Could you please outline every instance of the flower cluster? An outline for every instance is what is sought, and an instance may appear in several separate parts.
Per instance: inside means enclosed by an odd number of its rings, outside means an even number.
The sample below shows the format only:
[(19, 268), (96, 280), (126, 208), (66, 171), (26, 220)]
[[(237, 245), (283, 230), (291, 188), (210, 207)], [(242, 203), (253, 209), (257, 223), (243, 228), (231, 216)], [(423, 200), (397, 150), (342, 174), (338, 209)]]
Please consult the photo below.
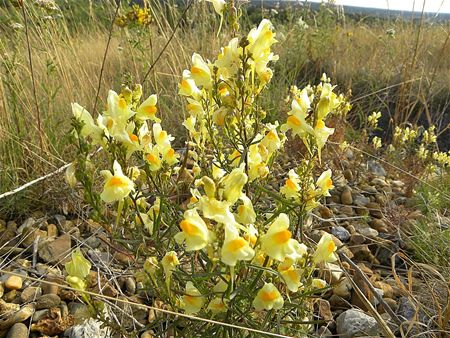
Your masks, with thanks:
[(148, 26), (151, 22), (151, 17), (149, 9), (146, 7), (143, 8), (136, 4), (129, 7), (124, 14), (119, 14), (115, 20), (115, 24), (120, 27), (141, 26)]

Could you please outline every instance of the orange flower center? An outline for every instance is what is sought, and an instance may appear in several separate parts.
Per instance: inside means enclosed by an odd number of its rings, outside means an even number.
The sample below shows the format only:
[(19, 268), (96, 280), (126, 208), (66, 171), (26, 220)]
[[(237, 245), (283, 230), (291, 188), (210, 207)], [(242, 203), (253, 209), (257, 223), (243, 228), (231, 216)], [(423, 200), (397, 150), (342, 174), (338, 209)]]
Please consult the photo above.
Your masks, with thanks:
[(191, 236), (198, 234), (198, 230), (196, 226), (188, 221), (187, 220), (183, 220), (180, 224), (180, 229), (181, 227), (182, 231)]
[(286, 182), (286, 186), (290, 189), (295, 190), (297, 189), (296, 185), (294, 181), (290, 179), (287, 179)]
[(202, 76), (206, 75), (206, 71), (199, 67), (193, 66), (191, 68), (191, 73), (195, 75)]
[(234, 252), (239, 250), (245, 246), (247, 242), (242, 238), (236, 238), (228, 243), (228, 247), (229, 251)]
[(300, 127), (302, 123), (301, 124), (300, 118), (299, 120), (296, 116), (292, 115), (287, 118), (287, 120), (288, 122), (298, 127)]
[(125, 109), (127, 106), (126, 100), (123, 98), (119, 98), (118, 104), (120, 109)]
[(187, 105), (187, 109), (190, 111), (196, 110), (198, 106), (196, 104), (190, 103)]
[(278, 295), (276, 291), (275, 290), (273, 291), (263, 291), (261, 295), (261, 299), (265, 302), (271, 302), (277, 299)]
[(316, 128), (321, 129), (325, 127), (325, 122), (324, 124), (323, 120), (319, 119), (317, 122)]
[(167, 152), (166, 156), (169, 157), (173, 157), (175, 153), (174, 149), (172, 148), (170, 148)]
[(130, 133), (129, 132), (129, 136), (132, 142), (138, 142), (138, 140), (139, 140), (137, 135)]
[(155, 106), (147, 106), (143, 107), (144, 114), (145, 113), (150, 116), (154, 115), (157, 111), (157, 107)]
[(110, 186), (117, 187), (126, 186), (127, 184), (127, 182), (123, 179), (119, 177), (114, 176), (109, 180), (108, 185)]
[(327, 244), (327, 249), (329, 253), (331, 253), (335, 250), (336, 246), (334, 242), (335, 241), (330, 241), (328, 245)]
[(155, 155), (151, 154), (148, 154), (147, 157), (146, 157), (149, 162), (153, 164), (157, 164), (159, 163), (158, 159)]
[(277, 132), (271, 131), (267, 134), (267, 136), (270, 140), (274, 141), (278, 139), (278, 137), (276, 133)]
[(293, 269), (291, 269), (287, 271), (287, 276), (290, 278), (288, 279), (294, 280), (298, 279), (298, 276), (295, 270)]
[(292, 233), (288, 230), (283, 230), (275, 234), (274, 235), (274, 241), (278, 244), (284, 244), (290, 240), (292, 236)]
[(333, 185), (332, 179), (330, 178), (328, 178), (325, 183), (325, 185), (327, 188), (331, 188)]

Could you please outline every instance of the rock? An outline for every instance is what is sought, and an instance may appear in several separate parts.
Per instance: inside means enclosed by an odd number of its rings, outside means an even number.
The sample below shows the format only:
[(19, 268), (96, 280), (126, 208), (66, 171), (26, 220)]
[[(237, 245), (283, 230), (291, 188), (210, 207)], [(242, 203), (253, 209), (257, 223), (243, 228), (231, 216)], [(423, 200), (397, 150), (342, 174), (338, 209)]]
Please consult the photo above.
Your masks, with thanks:
[(3, 299), (5, 301), (9, 303), (13, 302), (20, 296), (20, 292), (17, 290), (12, 290), (4, 294)]
[(373, 185), (384, 187), (388, 185), (388, 184), (383, 178), (377, 177), (373, 179), (370, 183)]
[(72, 302), (68, 304), (69, 312), (75, 319), (76, 324), (77, 323), (81, 323), (85, 320), (91, 317), (91, 314), (88, 306), (82, 303), (74, 302)]
[(71, 290), (62, 289), (60, 290), (59, 290), (58, 294), (62, 300), (67, 301), (73, 301), (77, 299), (77, 293)]
[(409, 297), (401, 297), (398, 302), (398, 307), (396, 313), (398, 316), (402, 317), (406, 320), (410, 321), (413, 320), (417, 320), (422, 323), (428, 322), (428, 319), (426, 315), (421, 309), (417, 309), (415, 305), (407, 298)]
[(4, 284), (5, 287), (10, 290), (19, 290), (22, 288), (23, 284), (23, 280), (21, 277), (13, 275), (12, 275), (8, 277)]
[(377, 336), (380, 331), (379, 325), (376, 320), (372, 317), (359, 310), (353, 309), (349, 309), (339, 315), (336, 321), (337, 327), (337, 332), (340, 338), (363, 336)]
[(64, 333), (65, 337), (73, 338), (90, 337), (110, 337), (110, 333), (108, 328), (103, 327), (103, 323), (99, 321), (90, 318), (81, 324), (76, 325), (68, 329)]
[(40, 297), (42, 294), (42, 289), (39, 287), (30, 287), (32, 286), (25, 288), (21, 294), (20, 298), (21, 298), (22, 303), (26, 303), (30, 302), (35, 301), (35, 299)]
[(7, 329), (14, 325), (14, 324), (22, 322), (26, 320), (32, 316), (35, 310), (35, 305), (32, 303), (24, 306), (18, 311), (14, 312), (14, 313), (4, 317), (0, 317), (0, 331)]
[(48, 237), (57, 237), (59, 233), (58, 230), (57, 226), (54, 224), (51, 223), (47, 225), (47, 233)]
[(353, 181), (353, 172), (349, 169), (345, 169), (343, 173), (344, 177), (348, 180), (346, 181)]
[(326, 321), (328, 322), (333, 320), (333, 315), (331, 311), (330, 303), (327, 300), (323, 299), (318, 299), (316, 306), (318, 307), (318, 311), (317, 311), (320, 317), (321, 318)]
[(344, 277), (338, 284), (333, 287), (333, 294), (338, 296), (346, 300), (350, 300), (351, 296), (352, 284), (348, 277)]
[(354, 213), (354, 211), (352, 207), (348, 205), (345, 205), (340, 208), (341, 213), (344, 214), (344, 217), (348, 216), (352, 216)]
[(394, 298), (394, 290), (391, 285), (381, 281), (376, 281), (378, 282), (373, 283), (374, 287), (379, 289), (383, 291), (383, 297), (390, 298)]
[(368, 171), (377, 176), (386, 176), (386, 172), (383, 166), (378, 162), (374, 160), (369, 160), (367, 163), (367, 167)]
[(346, 186), (345, 186), (341, 194), (341, 203), (345, 205), (349, 205), (353, 204), (353, 202), (352, 191), (350, 187)]
[(125, 282), (125, 284), (126, 292), (130, 295), (134, 295), (136, 292), (136, 283), (133, 277), (128, 277)]
[(149, 330), (144, 332), (143, 332), (141, 336), (139, 337), (142, 338), (153, 338), (153, 336), (154, 338), (153, 331)]
[(348, 301), (341, 297), (333, 294), (329, 299), (329, 302), (332, 309), (337, 310), (349, 309), (351, 306), (351, 305)]
[(359, 245), (363, 244), (366, 240), (363, 235), (362, 235), (358, 233), (355, 233), (351, 235), (350, 240), (350, 244), (353, 245)]
[(63, 279), (56, 276), (55, 276), (50, 275), (45, 277), (45, 281), (50, 283), (42, 283), (42, 291), (44, 295), (47, 294), (58, 294), (59, 288), (59, 286), (54, 284), (54, 283), (58, 284), (62, 284), (64, 283)]
[(21, 246), (25, 248), (32, 247), (35, 241), (39, 238), (39, 241), (41, 241), (47, 237), (47, 232), (39, 229), (33, 228), (27, 228), (23, 230), (21, 238)]
[(364, 196), (364, 195), (359, 194), (355, 194), (353, 197), (353, 201), (355, 205), (360, 206), (366, 206), (370, 201), (370, 199), (369, 198)]
[(20, 305), (12, 303), (8, 303), (6, 302), (2, 299), (0, 299), (0, 316), (5, 316), (10, 313), (15, 312), (20, 310)]
[(46, 309), (56, 307), (61, 303), (61, 300), (59, 296), (54, 294), (45, 294), (38, 298), (36, 302), (36, 309)]
[(357, 215), (360, 216), (369, 216), (369, 211), (366, 207), (362, 206), (355, 206), (354, 209)]
[(19, 234), (22, 234), (25, 230), (33, 228), (33, 227), (36, 223), (37, 222), (33, 217), (29, 217), (23, 222), (21, 226), (17, 228), (16, 232)]
[(43, 243), (42, 244), (38, 251), (39, 257), (43, 260), (48, 263), (62, 263), (66, 262), (70, 259), (71, 243), (71, 239), (69, 234), (65, 234), (52, 241), (48, 241)]
[[(397, 303), (394, 299), (390, 298), (383, 298), (384, 301), (390, 308), (394, 313), (396, 312), (398, 307)], [(378, 306), (380, 314), (381, 313), (383, 313), (386, 311), (382, 305), (381, 304)]]
[(388, 231), (387, 226), (383, 220), (379, 219), (373, 219), (369, 224), (371, 227), (379, 232), (382, 232), (387, 233)]
[(378, 236), (378, 231), (369, 227), (366, 227), (358, 229), (358, 231), (361, 235), (365, 237), (374, 239), (375, 238)]
[(6, 337), (7, 338), (28, 338), (28, 328), (25, 324), (21, 323), (16, 323), (10, 328)]
[(351, 247), (350, 251), (351, 250), (354, 256), (355, 260), (360, 261), (365, 261), (369, 262), (373, 264), (379, 264), (379, 262), (377, 258), (373, 255), (368, 246), (368, 245), (364, 244), (362, 245), (358, 245)]
[(319, 206), (318, 210), (322, 218), (327, 219), (331, 218), (333, 215), (332, 211), (327, 207), (320, 205), (322, 206)]
[(331, 233), (335, 236), (341, 241), (343, 242), (347, 242), (350, 238), (350, 234), (348, 230), (341, 226), (335, 226), (331, 228)]
[(381, 211), (381, 208), (379, 204), (375, 202), (369, 202), (366, 206), (369, 210), (371, 216), (375, 217), (380, 219), (383, 218), (383, 215)]
[(32, 322), (34, 323), (39, 321), (46, 317), (47, 317), (49, 310), (47, 309), (41, 309), (43, 310), (39, 310), (35, 311), (35, 312), (32, 317)]
[(324, 272), (323, 270), (324, 274), (323, 278), (330, 284), (335, 284), (340, 280), (344, 273), (340, 266), (336, 264), (330, 263), (325, 263)]

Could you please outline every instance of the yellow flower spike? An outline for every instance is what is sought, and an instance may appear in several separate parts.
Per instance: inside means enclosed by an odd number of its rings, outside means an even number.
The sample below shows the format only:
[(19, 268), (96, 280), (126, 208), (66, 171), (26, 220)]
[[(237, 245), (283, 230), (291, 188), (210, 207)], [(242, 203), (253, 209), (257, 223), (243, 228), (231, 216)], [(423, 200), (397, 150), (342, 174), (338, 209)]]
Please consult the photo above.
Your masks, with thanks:
[(292, 292), (297, 292), (303, 285), (301, 282), (301, 270), (296, 268), (295, 267), (292, 259), (288, 258), (278, 266), (278, 270), (280, 274), (288, 289)]
[(224, 278), (225, 279), (220, 278), (213, 288), (213, 292), (221, 294), (222, 293), (226, 292), (226, 291), (228, 288), (231, 277), (229, 275), (225, 275)]
[(242, 194), (240, 197), (240, 199), (243, 203), (237, 207), (237, 212), (235, 215), (236, 220), (240, 223), (245, 225), (254, 224), (256, 220), (256, 214), (254, 210), (253, 205), (251, 201), (246, 195)]
[(253, 307), (258, 311), (266, 310), (268, 311), (273, 309), (277, 310), (281, 309), (284, 305), (284, 300), (281, 295), (277, 288), (271, 283), (266, 283), (258, 292), (252, 303)]
[(225, 239), (221, 251), (221, 261), (229, 266), (234, 267), (239, 260), (251, 260), (254, 256), (255, 252), (249, 245), (249, 244), (244, 238), (240, 237), (237, 228), (233, 225), (225, 224)]
[(218, 297), (216, 297), (211, 300), (207, 307), (207, 310), (211, 311), (214, 315), (227, 311), (228, 307), (224, 300), (222, 298)]
[(248, 178), (244, 171), (245, 165), (243, 162), (240, 167), (232, 170), (230, 174), (227, 175), (220, 181), (224, 188), (223, 192), (223, 196), (229, 203), (233, 204), (239, 199), (242, 193), (242, 190), (248, 180)]
[(207, 246), (211, 239), (209, 230), (206, 224), (203, 220), (198, 214), (196, 209), (189, 209), (184, 214), (184, 219), (180, 222), (180, 227), (182, 231), (175, 235), (174, 240), (179, 244), (186, 242), (186, 251), (193, 251), (200, 250)]
[(148, 257), (145, 261), (143, 267), (145, 272), (149, 274), (154, 280), (156, 273), (156, 272), (158, 269), (158, 262), (156, 257)]
[(332, 190), (334, 187), (331, 177), (332, 173), (330, 168), (328, 170), (322, 173), (317, 180), (316, 185), (318, 187), (318, 191), (317, 194), (323, 196), (330, 196), (329, 190)]
[(194, 314), (200, 311), (203, 306), (205, 302), (205, 298), (200, 292), (193, 284), (191, 281), (186, 283), (185, 294), (181, 298), (181, 306), (184, 310), (186, 314)]
[(258, 231), (253, 224), (251, 224), (247, 227), (249, 228), (245, 230), (245, 233), (243, 237), (248, 241), (251, 247), (254, 247), (257, 241), (258, 235)]
[(130, 178), (123, 174), (120, 164), (115, 160), (113, 165), (114, 175), (108, 170), (104, 170), (101, 172), (105, 178), (105, 182), (103, 190), (100, 196), (104, 202), (109, 203), (116, 201), (120, 201), (129, 195), (131, 191), (134, 191), (134, 184)]
[(151, 236), (153, 233), (153, 221), (148, 214), (143, 213), (139, 213), (139, 215), (136, 215), (135, 220), (136, 224), (142, 225), (147, 231)]
[(205, 0), (212, 3), (214, 8), (215, 12), (221, 16), (222, 16), (225, 8), (226, 3), (225, 0)]
[(89, 275), (91, 267), (91, 263), (84, 257), (80, 249), (77, 249), (71, 253), (71, 261), (65, 264), (65, 268), (69, 276), (73, 277), (77, 277), (83, 280)]
[(337, 261), (337, 257), (335, 253), (337, 248), (335, 244), (331, 235), (326, 233), (321, 237), (319, 242), (313, 255), (313, 260), (315, 264), (333, 262)]
[(300, 183), (300, 179), (296, 172), (292, 169), (289, 172), (288, 177), (285, 182), (285, 185), (280, 188), (280, 193), (287, 197), (288, 198), (298, 198), (299, 196), (298, 191), (299, 193), (300, 188), (299, 183)]
[(262, 235), (260, 239), (261, 241), (261, 250), (273, 259), (280, 261), (284, 261), (286, 257), (294, 259), (299, 258), (299, 253), (306, 251), (303, 244), (298, 243), (298, 241), (292, 238), (292, 234), (289, 230), (289, 219), (287, 215), (282, 212), (270, 226), (266, 234)]
[(211, 71), (208, 65), (199, 54), (195, 53), (192, 56), (192, 65), (190, 71), (191, 78), (195, 81), (196, 86), (200, 87), (201, 86), (208, 89), (211, 88), (212, 84)]
[(161, 122), (159, 121), (161, 120), (156, 117), (157, 109), (156, 105), (157, 103), (157, 95), (154, 94), (150, 96), (138, 107), (136, 117), (137, 119), (142, 121), (147, 120), (151, 120), (157, 122)]

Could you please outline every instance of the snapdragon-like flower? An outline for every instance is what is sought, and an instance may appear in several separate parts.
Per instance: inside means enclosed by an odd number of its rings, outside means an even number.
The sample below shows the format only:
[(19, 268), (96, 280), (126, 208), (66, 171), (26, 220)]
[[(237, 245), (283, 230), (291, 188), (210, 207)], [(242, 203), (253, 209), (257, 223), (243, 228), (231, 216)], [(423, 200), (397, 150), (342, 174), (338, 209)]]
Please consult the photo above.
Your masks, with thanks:
[(321, 238), (319, 242), (313, 255), (313, 260), (316, 264), (321, 263), (335, 262), (337, 259), (335, 252), (337, 248), (333, 240), (332, 235), (325, 233)]
[(281, 295), (277, 288), (271, 283), (266, 283), (258, 292), (252, 303), (254, 308), (258, 311), (267, 310), (271, 310), (273, 309), (277, 310), (282, 308), (284, 304), (284, 300)]
[(99, 143), (101, 142), (103, 133), (103, 129), (96, 124), (93, 119), (90, 113), (83, 107), (77, 103), (72, 103), (72, 112), (75, 118), (83, 123), (83, 126), (80, 133), (80, 137), (91, 137), (94, 142)]
[(254, 224), (256, 220), (256, 214), (254, 210), (253, 205), (251, 201), (246, 195), (242, 194), (240, 197), (242, 204), (237, 207), (237, 212), (235, 215), (235, 219), (240, 223), (245, 225)]
[(329, 190), (332, 190), (334, 187), (331, 177), (332, 174), (330, 169), (328, 169), (328, 170), (322, 173), (317, 180), (316, 185), (318, 188), (318, 194), (324, 196), (330, 196)]
[(298, 101), (294, 99), (291, 105), (291, 111), (288, 112), (288, 116), (289, 115), (285, 124), (281, 126), (281, 131), (285, 132), (292, 129), (292, 136), (298, 135), (302, 138), (306, 137), (306, 135), (310, 134), (314, 134), (314, 129), (307, 123), (306, 118), (307, 109), (305, 109), (305, 103), (301, 101), (302, 105), (300, 105)]
[(225, 239), (221, 251), (221, 261), (226, 264), (230, 266), (235, 266), (238, 260), (251, 260), (254, 256), (255, 252), (250, 246), (248, 241), (241, 237), (239, 235), (238, 229), (232, 225), (225, 225)]
[(226, 312), (228, 308), (226, 303), (223, 298), (217, 297), (211, 300), (207, 307), (207, 310), (211, 311), (214, 314), (223, 313), (221, 312)]
[(306, 245), (298, 243), (298, 241), (292, 238), (292, 233), (288, 230), (289, 226), (289, 219), (287, 215), (282, 212), (275, 221), (270, 226), (266, 234), (262, 235), (260, 239), (261, 241), (261, 250), (267, 254), (270, 257), (279, 261), (284, 261), (286, 257), (294, 259), (300, 258), (306, 251)]
[(299, 288), (303, 285), (301, 281), (301, 270), (295, 267), (293, 259), (288, 258), (278, 266), (278, 270), (283, 280), (286, 284), (287, 288), (292, 292), (297, 292)]
[(194, 314), (200, 311), (205, 302), (205, 298), (200, 292), (193, 284), (191, 281), (186, 283), (185, 294), (181, 298), (181, 306), (184, 310), (186, 314)]
[(298, 193), (300, 189), (299, 182), (300, 184), (300, 179), (296, 172), (295, 171), (291, 169), (289, 172), (289, 177), (285, 180), (285, 185), (280, 188), (280, 192), (288, 198), (294, 198), (298, 197)]
[(156, 117), (157, 109), (156, 105), (157, 103), (157, 95), (153, 94), (154, 95), (149, 96), (145, 101), (141, 103), (137, 110), (136, 118), (143, 121), (147, 120), (151, 120), (157, 122), (161, 121)]
[(131, 191), (134, 191), (134, 184), (132, 180), (122, 173), (122, 169), (120, 165), (117, 161), (114, 161), (113, 168), (114, 174), (107, 170), (102, 171), (102, 173), (105, 178), (105, 182), (103, 190), (100, 196), (103, 201), (109, 203), (122, 200), (129, 195)]
[(207, 246), (211, 239), (210, 232), (206, 224), (203, 220), (198, 214), (196, 209), (191, 209), (184, 212), (184, 219), (180, 222), (180, 227), (182, 231), (175, 235), (175, 239), (177, 243), (181, 244), (182, 242), (186, 242), (186, 251), (193, 251), (200, 250)]
[(234, 204), (240, 197), (242, 193), (242, 189), (247, 182), (248, 178), (244, 171), (245, 164), (243, 164), (238, 168), (233, 169), (231, 173), (224, 177), (221, 182), (224, 187), (223, 195), (226, 200), (232, 204)]
[(192, 57), (192, 65), (190, 71), (191, 78), (195, 81), (196, 86), (201, 87), (208, 89), (210, 88), (212, 84), (211, 71), (208, 64), (203, 59), (198, 53), (194, 53)]

